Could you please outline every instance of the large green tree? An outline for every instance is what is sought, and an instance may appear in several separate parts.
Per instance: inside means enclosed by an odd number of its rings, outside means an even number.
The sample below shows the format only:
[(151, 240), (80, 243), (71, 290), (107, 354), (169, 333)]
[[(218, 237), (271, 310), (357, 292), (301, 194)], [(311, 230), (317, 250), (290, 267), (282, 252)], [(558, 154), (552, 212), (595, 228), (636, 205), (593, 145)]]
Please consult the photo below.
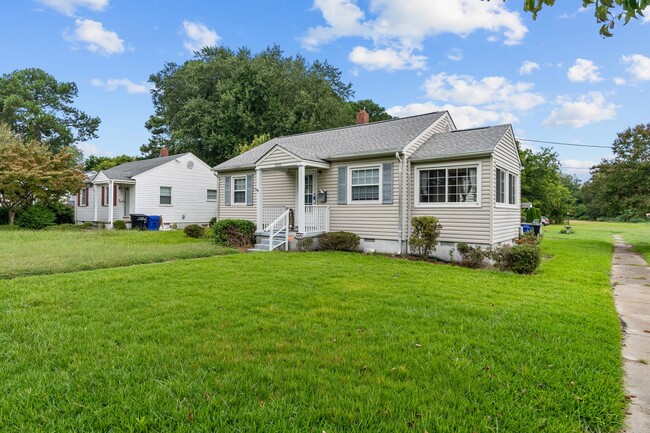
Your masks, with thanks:
[(161, 146), (166, 146), (174, 153), (191, 151), (212, 165), (236, 155), (241, 143), (251, 143), (255, 137), (265, 134), (279, 136), (350, 124), (350, 112), (346, 103), (353, 94), (351, 85), (342, 82), (340, 71), (326, 62), (315, 61), (310, 63), (300, 56), (286, 56), (277, 45), (256, 54), (245, 48), (234, 51), (224, 47), (207, 47), (196, 53), (195, 58), (180, 65), (169, 63), (158, 73), (151, 75), (150, 82), (155, 86), (152, 95), (155, 112), (145, 125), (153, 135), (148, 143), (140, 148), (145, 156), (157, 155)]
[(131, 156), (125, 155), (121, 155), (113, 157), (90, 155), (84, 162), (84, 169), (88, 171), (92, 170), (98, 172), (102, 170), (106, 170), (127, 162), (131, 162), (137, 159)]
[(617, 134), (612, 146), (614, 157), (603, 161), (595, 167), (590, 180), (584, 187), (584, 192), (590, 216), (611, 218), (618, 217), (623, 219), (636, 218), (643, 218), (646, 212), (650, 212), (650, 123), (637, 125)]
[(555, 222), (563, 221), (567, 213), (573, 211), (575, 203), (575, 199), (566, 184), (568, 181), (560, 170), (560, 163), (558, 154), (549, 148), (543, 148), (537, 153), (529, 149), (521, 150), (520, 154), (524, 168), (521, 175), (521, 201), (526, 202), (531, 202), (533, 206), (541, 209), (543, 214)]
[(374, 122), (392, 119), (394, 117), (387, 113), (385, 107), (381, 106), (369, 98), (357, 101), (349, 101), (347, 104), (350, 111), (350, 115), (349, 115), (351, 123), (356, 123), (356, 113), (360, 111), (361, 109), (365, 109), (369, 114), (370, 122)]
[(57, 152), (78, 142), (98, 137), (96, 133), (100, 123), (100, 119), (89, 115), (73, 106), (74, 100), (78, 95), (78, 90), (75, 82), (59, 82), (52, 76), (41, 69), (31, 68), (16, 71), (0, 76), (0, 121), (7, 124), (27, 142), (33, 141), (47, 145), (53, 152)]
[[(617, 21), (623, 21), (625, 25), (632, 19), (636, 19), (644, 16), (644, 11), (650, 3), (650, 0), (582, 0), (582, 6), (585, 8), (594, 6), (594, 15), (597, 22), (600, 26), (600, 34), (604, 37), (609, 37), (613, 36), (612, 31)], [(533, 19), (536, 19), (539, 12), (546, 6), (553, 6), (556, 0), (524, 0), (524, 11), (532, 13)]]
[(17, 211), (38, 201), (46, 203), (57, 200), (68, 193), (76, 193), (83, 185), (83, 173), (79, 167), (74, 167), (75, 154), (67, 147), (54, 155), (46, 145), (32, 141), (26, 143), (7, 126), (0, 122), (0, 189), (0, 207), (4, 208), (8, 215), (9, 224), (13, 224), (14, 218)]

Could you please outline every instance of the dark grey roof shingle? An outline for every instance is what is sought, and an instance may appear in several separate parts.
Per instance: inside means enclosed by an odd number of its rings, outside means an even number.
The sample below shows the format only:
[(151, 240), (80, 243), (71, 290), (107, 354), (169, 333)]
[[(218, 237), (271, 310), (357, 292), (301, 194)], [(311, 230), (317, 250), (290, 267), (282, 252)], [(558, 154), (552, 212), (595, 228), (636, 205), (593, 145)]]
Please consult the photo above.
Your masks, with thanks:
[(185, 153), (183, 154), (172, 155), (165, 157), (161, 157), (124, 163), (112, 168), (106, 170), (102, 170), (102, 173), (112, 180), (131, 180), (132, 177), (174, 160), (177, 158), (189, 154)]
[(259, 159), (276, 145), (278, 145), (303, 159), (318, 162), (338, 157), (400, 151), (428, 127), (446, 113), (444, 112), (436, 112), (422, 115), (365, 124), (274, 138), (243, 154), (217, 165), (214, 169), (218, 171), (252, 167)]
[(509, 129), (511, 125), (501, 125), (497, 126), (453, 131), (446, 133), (435, 134), (419, 147), (409, 159), (413, 161), (444, 158), (493, 152), (496, 146)]

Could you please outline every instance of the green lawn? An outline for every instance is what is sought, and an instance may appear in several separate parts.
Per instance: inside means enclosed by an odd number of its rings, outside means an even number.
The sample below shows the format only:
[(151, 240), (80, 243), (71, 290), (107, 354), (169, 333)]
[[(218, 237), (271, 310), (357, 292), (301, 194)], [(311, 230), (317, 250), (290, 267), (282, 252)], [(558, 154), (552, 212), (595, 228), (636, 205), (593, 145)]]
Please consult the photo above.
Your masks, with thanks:
[(536, 276), (525, 276), (357, 254), (335, 253), (243, 254), (59, 275), (26, 277), (0, 281), (0, 423), (3, 431), (89, 432), (94, 431), (271, 432), (616, 432), (621, 428), (625, 406), (620, 355), (621, 337), (609, 280), (612, 247), (608, 229), (576, 224), (577, 235), (557, 235), (558, 227), (549, 228), (542, 248), (546, 258)]
[(0, 279), (19, 276), (48, 274), (158, 262), (176, 259), (203, 257), (226, 253), (232, 251), (218, 246), (210, 239), (198, 240), (186, 237), (182, 231), (155, 232), (99, 230), (85, 231), (44, 231), (0, 230)]

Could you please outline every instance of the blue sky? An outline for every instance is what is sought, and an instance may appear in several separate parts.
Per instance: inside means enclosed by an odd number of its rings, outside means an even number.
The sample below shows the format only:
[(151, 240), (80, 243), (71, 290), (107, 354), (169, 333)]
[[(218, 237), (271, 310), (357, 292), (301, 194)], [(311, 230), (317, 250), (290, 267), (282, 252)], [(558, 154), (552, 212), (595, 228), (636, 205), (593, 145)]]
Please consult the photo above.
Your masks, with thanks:
[[(153, 111), (147, 79), (167, 62), (180, 63), (193, 57), (191, 52), (205, 44), (220, 44), (233, 48), (246, 46), (256, 52), (277, 42), (288, 55), (299, 53), (311, 60), (324, 58), (342, 71), (344, 80), (353, 83), (357, 99), (371, 98), (399, 117), (448, 108), (460, 128), (512, 122), (519, 138), (609, 146), (617, 133), (635, 124), (648, 122), (650, 75), (650, 18), (616, 27), (614, 38), (601, 39), (591, 10), (583, 11), (582, 0), (565, 0), (543, 11), (536, 22), (521, 10), (523, 1), (435, 0), (183, 0), (19, 0), (5, 3), (0, 21), (0, 74), (28, 67), (42, 68), (60, 81), (75, 81), (80, 91), (76, 106), (102, 120), (98, 139), (78, 144), (87, 155), (139, 154), (139, 146), (149, 139), (144, 123)], [(567, 171), (588, 179), (587, 167), (610, 155), (608, 149), (555, 146)], [(526, 143), (536, 149), (539, 144)]]

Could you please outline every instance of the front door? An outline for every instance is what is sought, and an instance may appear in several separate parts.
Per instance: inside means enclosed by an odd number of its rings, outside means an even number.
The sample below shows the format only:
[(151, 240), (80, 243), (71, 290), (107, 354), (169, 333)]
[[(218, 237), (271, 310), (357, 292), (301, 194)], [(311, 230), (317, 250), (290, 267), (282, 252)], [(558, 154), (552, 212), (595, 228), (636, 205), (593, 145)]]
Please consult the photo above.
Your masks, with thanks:
[(130, 212), (130, 187), (125, 186), (124, 188), (123, 186), (124, 196), (124, 215), (125, 217), (129, 216)]
[(315, 173), (306, 173), (305, 176), (305, 205), (316, 205), (316, 177)]

